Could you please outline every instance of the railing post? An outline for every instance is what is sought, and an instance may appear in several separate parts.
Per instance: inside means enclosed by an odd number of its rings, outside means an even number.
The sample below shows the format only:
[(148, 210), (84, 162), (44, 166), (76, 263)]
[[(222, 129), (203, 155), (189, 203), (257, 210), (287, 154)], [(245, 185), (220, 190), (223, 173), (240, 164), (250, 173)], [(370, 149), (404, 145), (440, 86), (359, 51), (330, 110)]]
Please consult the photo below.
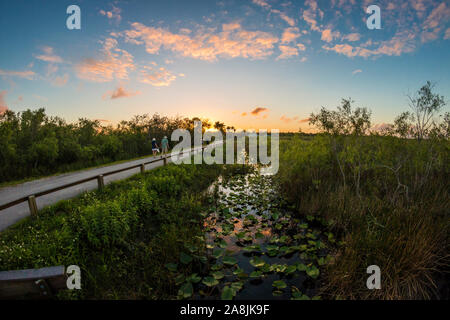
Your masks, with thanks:
[(28, 201), (30, 212), (32, 216), (37, 216), (38, 212), (35, 196), (33, 195), (32, 195), (28, 197)]
[(163, 159), (163, 164), (164, 166), (167, 165), (167, 156), (165, 155)]
[(97, 178), (98, 184), (98, 189), (101, 190), (104, 188), (104, 179), (103, 175), (99, 175)]
[(141, 164), (140, 169), (140, 171), (142, 174), (145, 173), (145, 164)]

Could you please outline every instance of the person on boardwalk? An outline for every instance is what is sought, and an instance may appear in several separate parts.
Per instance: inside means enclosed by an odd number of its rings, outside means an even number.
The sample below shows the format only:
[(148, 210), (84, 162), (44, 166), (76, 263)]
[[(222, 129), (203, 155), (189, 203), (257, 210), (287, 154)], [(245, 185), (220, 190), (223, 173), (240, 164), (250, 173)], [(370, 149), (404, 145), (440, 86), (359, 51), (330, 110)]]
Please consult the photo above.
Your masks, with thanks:
[(152, 151), (154, 156), (159, 152), (159, 148), (158, 146), (155, 138), (153, 138), (152, 141)]
[(165, 137), (164, 135), (164, 137), (161, 142), (162, 152), (163, 155), (167, 153), (168, 152), (168, 148), (169, 142), (166, 135)]

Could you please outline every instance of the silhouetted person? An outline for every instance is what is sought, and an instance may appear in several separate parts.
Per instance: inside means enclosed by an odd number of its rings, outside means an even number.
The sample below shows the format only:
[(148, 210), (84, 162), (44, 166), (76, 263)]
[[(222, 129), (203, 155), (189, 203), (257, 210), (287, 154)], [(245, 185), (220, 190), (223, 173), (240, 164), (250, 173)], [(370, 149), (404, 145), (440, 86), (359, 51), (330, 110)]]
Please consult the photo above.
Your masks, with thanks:
[(153, 138), (152, 141), (152, 150), (154, 157), (159, 151), (158, 146), (155, 138)]

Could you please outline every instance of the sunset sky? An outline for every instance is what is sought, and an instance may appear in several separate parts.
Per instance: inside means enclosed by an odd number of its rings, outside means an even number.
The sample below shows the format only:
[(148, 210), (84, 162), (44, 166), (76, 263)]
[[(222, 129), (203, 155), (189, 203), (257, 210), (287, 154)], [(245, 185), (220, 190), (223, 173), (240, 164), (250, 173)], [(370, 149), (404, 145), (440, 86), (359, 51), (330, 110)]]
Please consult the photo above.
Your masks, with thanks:
[[(311, 112), (319, 110), (321, 106), (336, 107), (342, 97), (351, 97), (357, 105), (372, 109), (374, 124), (391, 122), (396, 115), (408, 108), (406, 94), (414, 92), (428, 80), (437, 81), (437, 91), (450, 99), (450, 2), (425, 0), (379, 1), (369, 0), (300, 1), (270, 0), (176, 1), (172, 0), (87, 1), (0, 0), (0, 113), (7, 108), (16, 111), (45, 107), (48, 114), (60, 116), (72, 122), (82, 117), (102, 120), (106, 124), (130, 119), (133, 115), (158, 112), (162, 115), (201, 116), (245, 129), (278, 129), (285, 131), (309, 130), (306, 120)], [(81, 30), (68, 30), (66, 26), (66, 7), (76, 3), (81, 9)], [(369, 30), (366, 25), (366, 7), (376, 3), (381, 9), (381, 30)]]

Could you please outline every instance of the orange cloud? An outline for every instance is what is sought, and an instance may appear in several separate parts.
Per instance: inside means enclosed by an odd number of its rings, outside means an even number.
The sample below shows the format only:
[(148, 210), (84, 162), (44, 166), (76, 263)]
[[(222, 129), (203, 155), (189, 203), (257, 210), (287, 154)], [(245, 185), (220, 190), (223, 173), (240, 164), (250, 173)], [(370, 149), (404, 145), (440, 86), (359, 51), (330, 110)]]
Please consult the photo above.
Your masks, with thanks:
[(378, 47), (374, 49), (368, 49), (361, 46), (354, 46), (347, 44), (338, 44), (333, 47), (323, 46), (324, 49), (348, 56), (349, 57), (353, 57), (357, 56), (364, 57), (384, 55), (393, 56), (398, 56), (404, 53), (408, 53), (414, 51), (415, 47), (414, 39), (416, 34), (408, 31), (398, 33), (391, 39), (386, 41), (382, 41)]
[(290, 123), (292, 120), (291, 118), (287, 117), (284, 115), (282, 115), (280, 119), (282, 121), (286, 123)]
[(54, 55), (54, 50), (52, 47), (46, 46), (42, 48), (43, 54), (36, 56), (37, 59), (47, 62), (54, 63), (62, 63), (63, 61), (63, 59), (55, 54)]
[[(426, 42), (431, 41), (437, 39), (441, 30), (440, 26), (445, 24), (446, 22), (450, 20), (450, 9), (444, 1), (441, 4), (432, 10), (430, 14), (424, 22), (422, 26), (423, 26), (423, 31), (421, 37), (421, 42)], [(443, 37), (446, 38), (447, 34)]]
[(294, 27), (289, 27), (291, 28), (286, 28), (283, 32), (281, 40), (282, 43), (287, 43), (295, 41), (297, 38), (301, 36), (301, 35), (298, 28)]
[(308, 0), (304, 2), (309, 8), (303, 11), (302, 18), (310, 25), (310, 29), (314, 31), (321, 31), (320, 27), (318, 26), (317, 15), (318, 13), (321, 18), (323, 17), (323, 11), (321, 11), (318, 7), (317, 2), (314, 0)]
[(127, 91), (124, 87), (120, 86), (113, 91), (109, 91), (103, 95), (103, 99), (109, 98), (110, 99), (116, 99), (125, 97), (129, 97), (137, 95), (141, 93), (140, 91), (133, 92)]
[(333, 40), (333, 36), (331, 31), (330, 29), (326, 29), (322, 31), (321, 40), (323, 40), (327, 42), (331, 42)]
[(59, 76), (55, 77), (55, 78), (52, 82), (53, 85), (58, 87), (62, 87), (66, 85), (68, 81), (69, 77), (68, 74), (64, 74), (64, 76), (60, 77)]
[(15, 77), (24, 78), (30, 80), (31, 80), (34, 78), (35, 74), (36, 73), (30, 70), (24, 71), (12, 71), (4, 70), (0, 69), (0, 76)]
[(115, 19), (118, 24), (120, 22), (122, 18), (120, 14), (121, 14), (121, 9), (114, 6), (113, 5), (113, 9), (110, 11), (100, 10), (99, 13), (104, 16), (105, 16), (109, 19)]
[(253, 3), (258, 5), (262, 7), (269, 8), (270, 8), (270, 6), (266, 1), (262, 0), (252, 0)]
[(298, 46), (296, 47), (298, 47), (300, 51), (305, 51), (306, 49), (305, 45), (300, 43), (296, 45)]
[(342, 37), (342, 40), (346, 40), (352, 42), (359, 41), (361, 37), (362, 36), (358, 33), (353, 33), (346, 35)]
[(285, 59), (289, 58), (293, 56), (298, 56), (298, 48), (284, 45), (280, 45), (279, 48), (281, 52), (281, 55), (277, 57), (277, 60), (281, 59)]
[(140, 23), (132, 23), (132, 30), (128, 30), (123, 33), (126, 41), (137, 44), (145, 44), (147, 53), (156, 54), (163, 48), (181, 54), (182, 56), (209, 61), (215, 61), (219, 57), (235, 58), (239, 57), (255, 59), (262, 59), (269, 56), (273, 53), (274, 44), (278, 42), (278, 38), (269, 33), (260, 31), (252, 31), (244, 30), (239, 23), (222, 24), (222, 31), (216, 34), (200, 31), (195, 35), (180, 33), (177, 34), (161, 28), (148, 27)]
[(97, 82), (106, 82), (111, 81), (114, 79), (128, 79), (128, 71), (136, 69), (135, 68), (132, 55), (126, 51), (117, 48), (117, 40), (108, 37), (103, 43), (102, 53), (103, 57), (100, 59), (94, 59), (90, 58), (86, 59), (80, 64), (76, 65), (76, 71), (79, 78), (90, 81)]
[(251, 111), (251, 114), (255, 116), (261, 113), (269, 110), (268, 108), (262, 107), (256, 107), (255, 109)]
[(274, 13), (276, 14), (289, 25), (292, 27), (295, 25), (295, 19), (292, 18), (287, 15), (287, 14), (276, 9), (272, 9), (271, 5), (267, 2), (263, 0), (252, 0), (253, 3), (258, 5), (268, 10), (272, 13)]
[(176, 79), (176, 75), (167, 70), (163, 67), (156, 69), (152, 68), (154, 67), (149, 67), (145, 66), (141, 71), (141, 75), (140, 82), (149, 84), (153, 86), (158, 87), (168, 86)]

